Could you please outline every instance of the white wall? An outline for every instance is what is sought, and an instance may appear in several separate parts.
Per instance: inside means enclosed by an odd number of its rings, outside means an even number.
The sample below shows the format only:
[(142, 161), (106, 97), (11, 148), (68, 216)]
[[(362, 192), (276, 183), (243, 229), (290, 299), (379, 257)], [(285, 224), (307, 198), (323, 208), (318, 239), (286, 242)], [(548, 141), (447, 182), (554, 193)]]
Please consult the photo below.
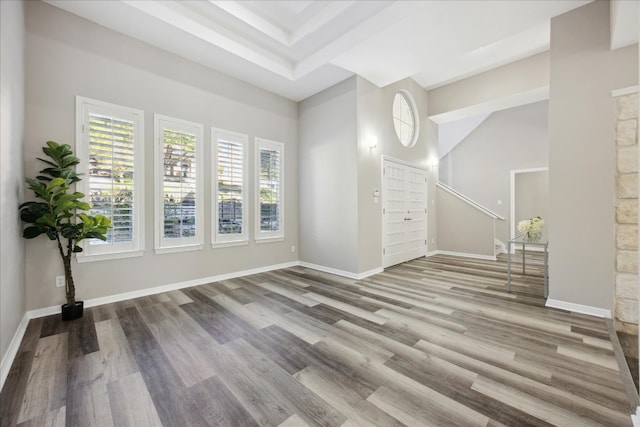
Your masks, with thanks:
[(613, 309), (614, 257), (614, 209), (615, 205), (614, 156), (614, 105), (611, 90), (638, 84), (638, 47), (634, 46), (613, 51), (609, 51), (609, 2), (594, 2), (552, 19), (551, 23), (549, 131), (549, 162), (550, 216), (554, 226), (549, 231), (550, 251), (550, 298), (557, 300), (609, 310)]
[(358, 272), (358, 209), (357, 184), (358, 178), (357, 165), (356, 78), (353, 77), (299, 103), (299, 169), (300, 261), (353, 273)]
[(543, 101), (493, 113), (440, 161), (440, 179), (446, 184), (503, 217), (504, 221), (496, 220), (496, 237), (504, 243), (509, 239), (510, 171), (516, 169), (540, 168), (548, 166), (548, 101)]
[[(34, 158), (40, 155), (41, 146), (49, 139), (74, 145), (75, 119), (75, 96), (79, 95), (144, 110), (145, 115), (145, 255), (138, 258), (73, 264), (78, 299), (88, 299), (293, 261), (299, 257), (290, 248), (298, 245), (297, 132), (297, 107), (295, 103), (94, 24), (41, 2), (26, 2), (27, 47), (26, 96), (25, 174), (32, 177), (41, 167)], [(210, 159), (210, 127), (214, 126), (247, 134), (251, 142), (257, 136), (285, 143), (285, 189), (286, 241), (269, 243), (213, 250), (210, 245), (211, 223), (205, 222), (205, 248), (200, 251), (172, 254), (155, 255), (153, 248), (153, 113), (158, 113), (205, 124), (205, 160)], [(62, 273), (61, 262), (50, 241), (42, 237), (27, 243), (26, 272), (28, 310), (64, 303), (63, 289), (54, 287), (54, 277)], [(211, 166), (205, 169), (205, 218), (211, 218)], [(255, 213), (253, 201), (250, 205), (251, 219)], [(252, 148), (249, 165), (254, 165)], [(250, 221), (250, 237), (255, 223)]]
[(24, 15), (22, 2), (12, 1), (1, 1), (0, 6), (0, 175), (0, 353), (0, 358), (4, 358), (12, 339), (25, 312), (24, 258), (24, 242), (21, 236), (22, 228), (17, 206), (23, 201), (22, 195), (23, 181), (22, 152), (24, 137)]

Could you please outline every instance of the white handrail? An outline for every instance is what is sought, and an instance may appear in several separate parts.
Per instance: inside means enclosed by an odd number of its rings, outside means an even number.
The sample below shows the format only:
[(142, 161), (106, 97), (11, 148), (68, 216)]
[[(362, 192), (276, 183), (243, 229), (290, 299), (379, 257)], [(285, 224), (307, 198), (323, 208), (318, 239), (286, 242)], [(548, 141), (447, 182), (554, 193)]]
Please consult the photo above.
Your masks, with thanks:
[(474, 201), (468, 197), (441, 182), (437, 182), (437, 186), (465, 202), (470, 205), (481, 211), (494, 219), (505, 220), (505, 218), (485, 207)]

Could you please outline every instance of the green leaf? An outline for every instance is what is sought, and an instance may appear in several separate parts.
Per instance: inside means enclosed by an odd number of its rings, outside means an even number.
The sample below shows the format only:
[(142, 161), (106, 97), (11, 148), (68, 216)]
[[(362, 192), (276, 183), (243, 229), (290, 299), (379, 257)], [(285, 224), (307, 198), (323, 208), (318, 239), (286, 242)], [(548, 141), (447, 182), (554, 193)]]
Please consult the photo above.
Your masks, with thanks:
[(90, 210), (91, 208), (90, 204), (86, 202), (77, 202), (76, 204), (76, 208), (82, 210)]
[(62, 160), (61, 166), (65, 168), (76, 165), (80, 163), (80, 159), (78, 157), (72, 156), (70, 155)]
[(28, 185), (29, 183), (30, 188), (33, 187), (37, 188), (40, 187), (46, 187), (43, 183), (35, 179), (29, 178), (25, 178), (25, 181)]
[(68, 239), (72, 239), (72, 240), (77, 238), (81, 235), (82, 227), (81, 225), (71, 224), (63, 224), (65, 225), (61, 228), (61, 232), (62, 236)]
[(77, 198), (74, 194), (70, 194), (66, 193), (67, 194), (62, 194), (58, 197), (56, 199), (57, 203), (60, 204), (68, 201), (75, 202)]
[(53, 141), (47, 141), (46, 144), (50, 149), (54, 149), (54, 150), (58, 148), (59, 146), (59, 144), (57, 142)]
[(76, 207), (76, 203), (74, 203), (74, 201), (67, 200), (63, 200), (65, 201), (58, 201), (54, 210), (54, 213), (57, 214), (68, 211)]
[(53, 177), (59, 177), (60, 175), (60, 170), (57, 168), (46, 168), (40, 171), (42, 173), (48, 174)]
[(37, 160), (39, 160), (56, 168), (58, 167), (58, 165), (48, 160), (40, 158), (37, 158)]
[(23, 230), (23, 237), (27, 239), (31, 239), (36, 237), (45, 232), (46, 232), (46, 228), (45, 228), (38, 226), (30, 226), (32, 227), (28, 227)]
[(48, 205), (44, 203), (40, 202), (28, 202), (20, 206), (20, 215), (23, 222), (35, 224), (40, 217), (48, 212)]
[(57, 229), (57, 220), (56, 215), (55, 215), (51, 213), (47, 213), (43, 215), (35, 222), (38, 224), (45, 225), (53, 229)]
[(107, 240), (105, 235), (99, 231), (93, 231), (95, 232), (91, 232), (87, 233), (86, 238), (92, 238), (99, 239), (105, 241)]
[(47, 189), (47, 191), (51, 192), (52, 191), (57, 187), (64, 187), (66, 183), (66, 179), (58, 177), (59, 178), (55, 178), (48, 184)]

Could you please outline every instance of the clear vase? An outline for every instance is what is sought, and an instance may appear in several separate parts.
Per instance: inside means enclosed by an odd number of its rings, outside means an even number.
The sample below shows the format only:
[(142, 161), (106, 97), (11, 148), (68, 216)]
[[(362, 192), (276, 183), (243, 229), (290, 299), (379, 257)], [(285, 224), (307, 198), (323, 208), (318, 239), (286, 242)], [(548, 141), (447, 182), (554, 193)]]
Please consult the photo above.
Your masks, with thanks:
[(531, 242), (536, 242), (540, 241), (541, 237), (542, 237), (542, 233), (538, 231), (539, 232), (526, 232), (525, 236), (524, 237), (524, 241)]

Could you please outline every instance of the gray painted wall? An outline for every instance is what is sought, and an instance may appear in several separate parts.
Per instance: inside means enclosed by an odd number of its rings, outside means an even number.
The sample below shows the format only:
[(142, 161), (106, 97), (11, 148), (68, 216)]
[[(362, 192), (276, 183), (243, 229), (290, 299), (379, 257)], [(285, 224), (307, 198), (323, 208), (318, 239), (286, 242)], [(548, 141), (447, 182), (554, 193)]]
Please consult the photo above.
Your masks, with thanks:
[[(354, 77), (301, 102), (299, 108), (300, 155), (299, 159), (300, 191), (300, 260), (306, 262), (355, 274), (364, 273), (382, 267), (382, 198), (375, 204), (373, 197), (374, 190), (382, 191), (382, 156), (388, 156), (429, 170), (428, 197), (434, 207), (436, 176), (428, 169), (429, 159), (437, 159), (437, 136), (434, 124), (427, 119), (427, 92), (410, 78), (381, 89), (361, 77)], [(410, 91), (417, 105), (421, 126), (419, 137), (415, 147), (407, 148), (400, 144), (393, 128), (392, 115), (393, 97), (400, 90)], [(435, 208), (428, 212), (427, 232), (430, 242), (427, 250), (435, 250), (437, 242)], [(377, 147), (369, 148), (370, 137), (377, 137)]]
[[(429, 116), (432, 116), (496, 101), (549, 86), (549, 52), (543, 52), (485, 72), (429, 91)], [(476, 111), (476, 115), (487, 111), (481, 109)]]
[(358, 176), (357, 163), (356, 78), (353, 77), (299, 103), (299, 169), (300, 261), (353, 273), (358, 271), (358, 205), (357, 188)]
[(4, 358), (12, 339), (25, 312), (24, 262), (25, 258), (24, 241), (21, 236), (22, 228), (17, 208), (22, 199), (23, 180), (22, 151), (24, 137), (24, 19), (23, 2), (1, 1), (0, 6), (0, 168), (0, 252), (0, 359)]
[[(91, 262), (73, 265), (78, 299), (88, 299), (293, 261), (299, 257), (290, 248), (298, 245), (297, 132), (297, 107), (295, 103), (94, 24), (41, 2), (26, 2), (27, 33), (26, 46), (26, 112), (25, 174), (32, 177), (40, 168), (35, 159), (45, 141), (51, 139), (74, 145), (75, 125), (75, 96), (79, 95), (145, 110), (145, 255), (138, 258)], [(205, 222), (205, 248), (200, 251), (172, 254), (155, 255), (153, 248), (153, 112), (205, 124), (205, 162), (211, 158), (210, 126), (248, 134), (252, 145), (256, 136), (285, 143), (285, 242), (257, 244), (252, 241), (246, 246), (212, 249), (210, 245), (211, 223)], [(64, 303), (63, 289), (54, 287), (54, 276), (62, 274), (62, 265), (51, 243), (44, 238), (28, 242), (26, 260), (27, 310)], [(207, 167), (205, 175), (205, 218), (211, 218), (211, 167)], [(254, 165), (254, 150), (250, 149), (249, 165)], [(250, 237), (255, 223), (250, 221)]]
[(632, 46), (614, 51), (609, 50), (609, 2), (594, 2), (555, 18), (551, 22), (549, 132), (550, 139), (549, 162), (550, 216), (553, 222), (549, 235), (551, 248), (550, 265), (550, 298), (563, 301), (611, 310), (613, 306), (614, 260), (614, 158), (615, 154), (614, 139), (615, 110), (611, 90), (638, 84), (638, 46)]
[[(548, 166), (548, 101), (543, 101), (493, 113), (468, 136), (441, 160), (439, 167), (441, 181), (470, 198), (505, 218), (504, 222), (496, 219), (496, 238), (506, 243), (509, 238), (510, 180), (510, 171), (516, 169), (526, 169), (544, 167)], [(498, 206), (498, 199), (502, 204)]]
[(494, 247), (494, 229), (496, 220), (442, 188), (438, 187), (436, 191), (436, 205), (438, 213), (438, 249), (442, 251), (461, 253), (491, 257), (495, 256)]
[(551, 222), (548, 215), (548, 195), (549, 191), (548, 178), (548, 170), (546, 171), (539, 171), (523, 172), (515, 174), (514, 183), (514, 191), (515, 195), (514, 208), (515, 219), (512, 225), (514, 236), (521, 234), (517, 229), (517, 225), (519, 221), (539, 216), (544, 219), (545, 225), (542, 231), (543, 238), (548, 237), (548, 232), (551, 226)]

